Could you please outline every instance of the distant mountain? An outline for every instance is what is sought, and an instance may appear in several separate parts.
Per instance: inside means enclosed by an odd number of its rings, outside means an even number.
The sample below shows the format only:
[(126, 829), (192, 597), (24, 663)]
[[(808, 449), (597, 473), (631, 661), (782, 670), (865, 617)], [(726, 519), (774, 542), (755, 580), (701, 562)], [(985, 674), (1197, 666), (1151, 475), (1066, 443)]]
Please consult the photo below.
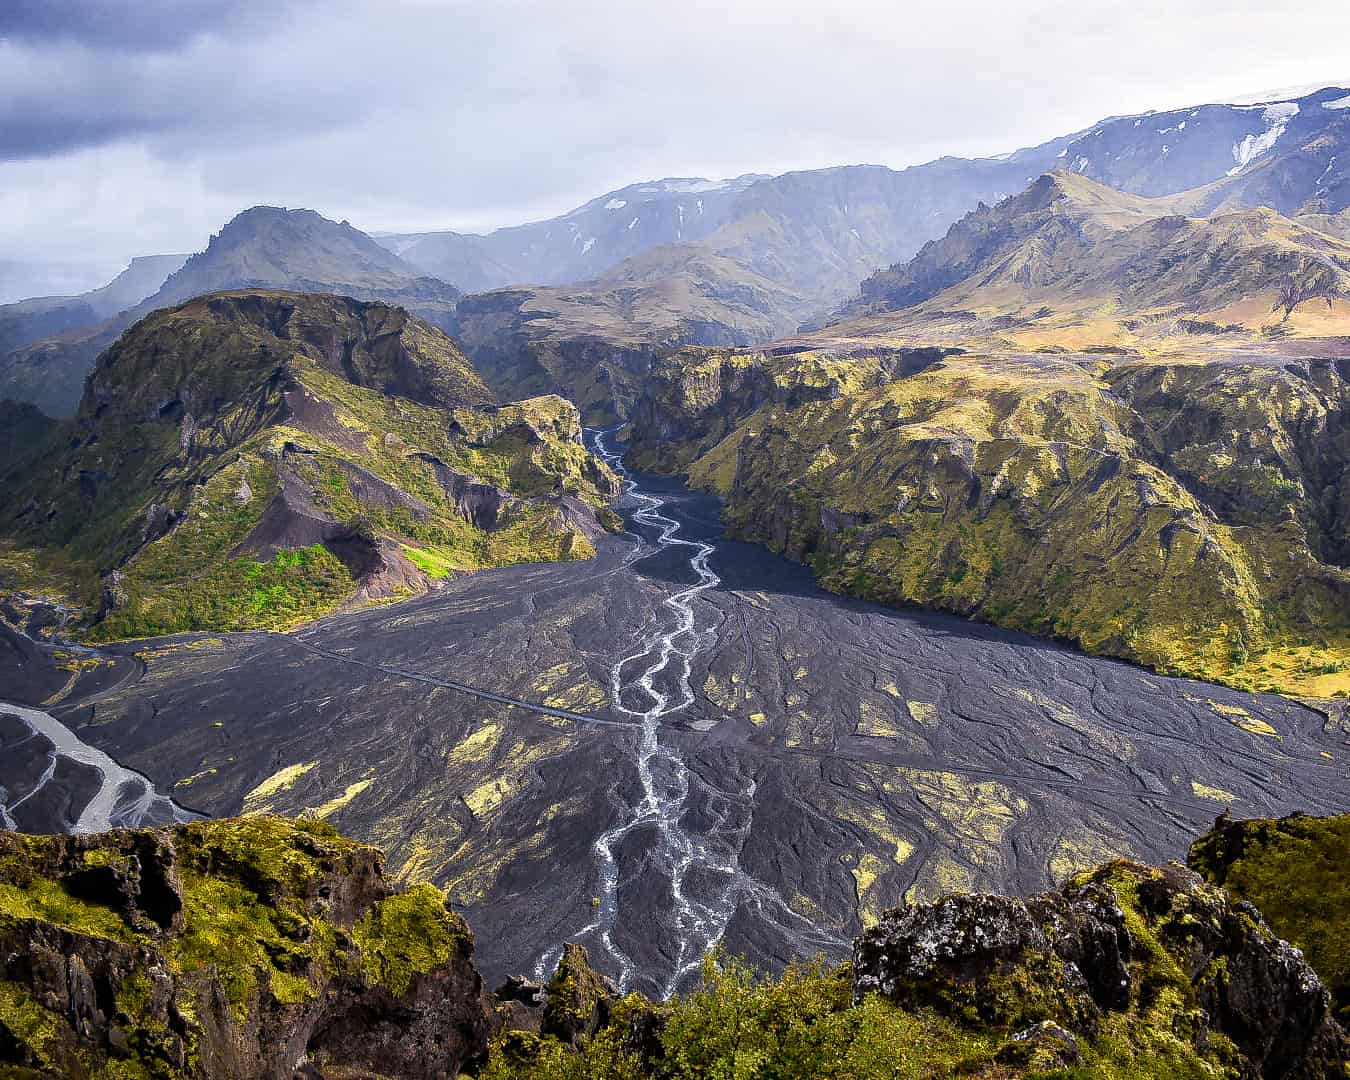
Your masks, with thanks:
[(136, 305), (159, 289), (167, 277), (182, 266), (187, 255), (159, 255), (133, 258), (129, 266), (110, 282), (102, 287), (79, 295), (38, 297), (0, 306), (0, 354), (38, 340), (95, 324)]
[(556, 397), (499, 406), (448, 336), (391, 304), (325, 295), (237, 290), (209, 295), (146, 316), (98, 358), (76, 419), (44, 428), (33, 412), (9, 402), (0, 412), (47, 444), (44, 455), (0, 463), (0, 532), (9, 540), (42, 552), (60, 548), (63, 564), (102, 584), (102, 595), (84, 597), (103, 637), (138, 636), (194, 629), (290, 625), (349, 601), (414, 591), (462, 569), (547, 558), (586, 558), (617, 481), (582, 446), (576, 410)]
[(1107, 119), (1064, 148), (1061, 167), (1123, 191), (1146, 196), (1168, 195), (1220, 182), (1209, 205), (1197, 205), (1198, 211), (1266, 205), (1285, 213), (1322, 211), (1335, 213), (1350, 206), (1350, 88), (1330, 86), (1296, 98), (1241, 105), (1215, 104)]
[[(655, 355), (681, 345), (751, 344), (787, 333), (855, 292), (858, 280), (896, 254), (910, 255), (978, 200), (1021, 189), (1039, 168), (1055, 161), (1064, 139), (1000, 159), (944, 159), (900, 172), (876, 166), (854, 166), (788, 174), (747, 184), (717, 209), (722, 223), (698, 240), (662, 244), (620, 261), (590, 282), (562, 287), (524, 287), (472, 296), (460, 303), (454, 330), (496, 391), (509, 396), (546, 389), (572, 398), (597, 423), (620, 417)], [(686, 221), (695, 214), (698, 196), (682, 193), (674, 205), (689, 202)]]
[[(1350, 92), (1326, 87), (1293, 100), (1210, 106), (1108, 119), (1092, 129), (997, 158), (939, 160), (901, 171), (863, 165), (723, 183), (685, 181), (638, 185), (594, 200), (571, 215), (515, 230), (511, 236), (575, 237), (566, 260), (550, 266), (534, 246), (535, 263), (511, 265), (503, 255), (492, 271), (464, 270), (465, 281), (534, 273), (534, 281), (555, 281), (590, 266), (606, 268), (582, 284), (494, 292), (462, 305), (455, 330), (494, 386), (506, 393), (545, 387), (572, 396), (597, 420), (622, 417), (654, 356), (679, 345), (751, 344), (822, 323), (825, 312), (855, 291), (854, 280), (869, 278), (863, 294), (868, 302), (926, 242), (937, 240), (967, 211), (1020, 191), (1038, 174), (1056, 168), (1132, 194), (1173, 199), (1136, 212), (1139, 216), (1202, 215), (1267, 206), (1307, 218), (1307, 227), (1335, 237), (1350, 194)], [(938, 261), (947, 279), (960, 268), (944, 251)], [(456, 240), (457, 257), (466, 268), (477, 255)], [(679, 186), (717, 188), (715, 200)], [(670, 242), (671, 210), (684, 231)], [(607, 226), (625, 216), (634, 233)], [(1143, 246), (1159, 238), (1138, 233), (1133, 241)], [(870, 277), (874, 268), (889, 262), (892, 270)], [(615, 261), (646, 242), (654, 245)]]
[(425, 275), (346, 222), (336, 223), (311, 210), (257, 206), (241, 212), (212, 237), (206, 249), (193, 257), (141, 306), (145, 312), (206, 293), (227, 289), (278, 288), (299, 291), (316, 291), (403, 304), (434, 322), (444, 321), (461, 292), (444, 281)]
[[(980, 206), (908, 261), (866, 279), (851, 314), (864, 316), (867, 332), (976, 347), (1034, 347), (1091, 345), (1129, 350), (1170, 338), (1222, 337), (1227, 340), (1325, 334), (1327, 321), (1350, 317), (1350, 239), (1318, 227), (1337, 226), (1340, 218), (1289, 219), (1265, 207), (1192, 218), (1180, 212), (1200, 197), (1195, 193), (1151, 199), (1125, 194), (1074, 173), (1043, 175), (1024, 192), (992, 207)], [(841, 335), (860, 328), (843, 325)]]
[(465, 291), (483, 291), (514, 284), (554, 285), (594, 278), (623, 259), (664, 243), (702, 239), (727, 220), (737, 194), (766, 177), (754, 173), (717, 182), (699, 178), (670, 178), (631, 185), (596, 197), (559, 218), (499, 229), (485, 235), (446, 231), (375, 236), (376, 240), (419, 269), (456, 284)]
[[(838, 284), (914, 250), (980, 198), (996, 198), (1019, 189), (1038, 172), (1050, 167), (1067, 140), (1056, 141), (997, 159), (944, 159), (901, 171), (875, 166), (850, 166), (790, 173), (775, 177), (751, 174), (729, 180), (669, 179), (635, 184), (600, 196), (558, 218), (495, 231), (484, 236), (446, 232), (382, 236), (376, 238), (408, 262), (473, 292), (520, 285), (551, 286), (600, 279), (623, 261), (672, 244), (697, 243), (740, 260), (759, 272), (769, 271), (785, 284), (830, 278), (813, 291), (829, 294)], [(807, 269), (795, 255), (810, 247), (823, 261), (818, 269)]]
[(313, 211), (259, 206), (241, 212), (212, 237), (205, 251), (192, 256), (155, 291), (126, 312), (106, 322), (94, 319), (61, 328), (55, 336), (33, 341), (0, 357), (0, 396), (36, 403), (51, 415), (68, 416), (74, 411), (84, 379), (100, 350), (111, 344), (124, 329), (151, 311), (178, 304), (194, 296), (231, 289), (278, 289), (327, 293), (400, 304), (436, 325), (448, 326), (460, 292), (450, 284), (423, 275), (349, 224), (332, 222)]

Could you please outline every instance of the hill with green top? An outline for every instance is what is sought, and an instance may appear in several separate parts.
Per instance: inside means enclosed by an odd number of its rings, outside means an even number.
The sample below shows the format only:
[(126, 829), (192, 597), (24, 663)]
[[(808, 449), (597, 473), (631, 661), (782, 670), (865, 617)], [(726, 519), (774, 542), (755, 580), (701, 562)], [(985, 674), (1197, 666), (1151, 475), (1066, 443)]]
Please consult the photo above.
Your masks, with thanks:
[(37, 550), (79, 579), (95, 636), (103, 639), (202, 629), (282, 628), (349, 602), (406, 594), (457, 571), (527, 560), (588, 558), (617, 482), (582, 446), (576, 409), (554, 397), (498, 406), (453, 342), (440, 331), (392, 305), (314, 294), (239, 292), (200, 297), (143, 319), (100, 357), (73, 422), (43, 428), (49, 451), (33, 462), (15, 459), (0, 470), (0, 530), (14, 545)]

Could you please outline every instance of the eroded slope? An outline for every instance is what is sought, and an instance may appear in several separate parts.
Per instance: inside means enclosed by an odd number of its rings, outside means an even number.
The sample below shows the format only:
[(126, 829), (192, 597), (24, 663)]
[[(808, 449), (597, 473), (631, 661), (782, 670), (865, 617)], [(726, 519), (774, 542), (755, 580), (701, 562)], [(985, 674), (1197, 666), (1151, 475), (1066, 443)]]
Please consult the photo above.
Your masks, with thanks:
[[(581, 447), (576, 411), (556, 397), (498, 406), (449, 338), (392, 305), (308, 294), (232, 293), (199, 298), (141, 321), (99, 360), (64, 450), (32, 470), (19, 461), (5, 477), (7, 533), (21, 543), (59, 550), (86, 579), (86, 599), (96, 606), (103, 638), (192, 629), (286, 626), (347, 601), (406, 593), (457, 570), (534, 559), (587, 557), (615, 479)], [(91, 596), (94, 577), (101, 579), (100, 597)]]

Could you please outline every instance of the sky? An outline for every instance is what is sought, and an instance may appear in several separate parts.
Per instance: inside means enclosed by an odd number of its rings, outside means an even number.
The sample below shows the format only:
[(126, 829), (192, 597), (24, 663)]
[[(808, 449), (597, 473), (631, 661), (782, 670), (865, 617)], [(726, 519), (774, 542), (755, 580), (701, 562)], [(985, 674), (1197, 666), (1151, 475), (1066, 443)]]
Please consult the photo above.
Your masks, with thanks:
[(3, 0), (0, 4), (0, 299), (100, 285), (136, 254), (196, 251), (237, 211), (258, 203), (311, 208), (369, 231), (478, 230), (551, 216), (626, 183), (669, 176), (727, 176), (856, 163), (901, 167), (941, 156), (997, 154), (1090, 126), (1104, 116), (1232, 99), (1273, 88), (1350, 79), (1350, 5), (1343, 0), (1305, 0), (1292, 19), (1282, 5), (1244, 0), (1001, 0), (810, 0), (555, 0)]

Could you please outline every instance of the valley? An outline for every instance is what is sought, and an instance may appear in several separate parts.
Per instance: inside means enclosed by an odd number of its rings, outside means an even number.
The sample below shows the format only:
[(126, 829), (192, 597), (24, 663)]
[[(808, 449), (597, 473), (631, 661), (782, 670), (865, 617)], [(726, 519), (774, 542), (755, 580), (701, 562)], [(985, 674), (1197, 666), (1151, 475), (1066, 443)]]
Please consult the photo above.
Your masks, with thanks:
[[(477, 960), (488, 979), (550, 969), (562, 940), (583, 941), (600, 970), (653, 996), (690, 986), (703, 950), (718, 943), (766, 968), (820, 952), (840, 958), (857, 932), (897, 902), (974, 889), (1030, 893), (1121, 853), (1155, 862), (1183, 856), (1188, 843), (1225, 809), (1242, 816), (1350, 811), (1345, 711), (1162, 676), (1046, 641), (933, 613), (892, 609), (823, 592), (803, 567), (722, 536), (717, 501), (663, 478), (634, 473), (619, 506), (630, 532), (599, 539), (594, 560), (481, 570), (398, 605), (334, 615), (298, 631), (199, 634), (109, 645), (71, 681), (64, 672), (37, 678), (54, 647), (29, 643), (16, 705), (49, 712), (86, 744), (145, 776), (184, 808), (212, 816), (272, 812), (322, 818), (386, 850), (397, 878), (443, 884), (478, 936)], [(25, 828), (69, 828), (90, 795), (72, 773), (65, 801), (49, 800), (47, 820), (21, 819)], [(40, 777), (50, 758), (31, 743), (26, 768)], [(611, 436), (590, 434), (595, 449), (613, 454)]]
[[(920, 159), (948, 142), (918, 143), (891, 160), (714, 179), (590, 170), (586, 181), (516, 162), (472, 216), (444, 201), (483, 164), (449, 112), (458, 159), (430, 218), (400, 197), (418, 181), (397, 129), (318, 187), (240, 186), (248, 201), (331, 191), (337, 213), (243, 202), (178, 213), (145, 254), (100, 289), (0, 305), (0, 1074), (30, 1076), (619, 1080), (773, 1076), (1324, 1080), (1347, 1061), (1350, 795), (1350, 95), (1331, 85), (1100, 119), (1058, 111), (1010, 154)], [(634, 170), (672, 167), (629, 131)], [(938, 121), (899, 107), (894, 139)], [(516, 221), (477, 235), (435, 222)]]

